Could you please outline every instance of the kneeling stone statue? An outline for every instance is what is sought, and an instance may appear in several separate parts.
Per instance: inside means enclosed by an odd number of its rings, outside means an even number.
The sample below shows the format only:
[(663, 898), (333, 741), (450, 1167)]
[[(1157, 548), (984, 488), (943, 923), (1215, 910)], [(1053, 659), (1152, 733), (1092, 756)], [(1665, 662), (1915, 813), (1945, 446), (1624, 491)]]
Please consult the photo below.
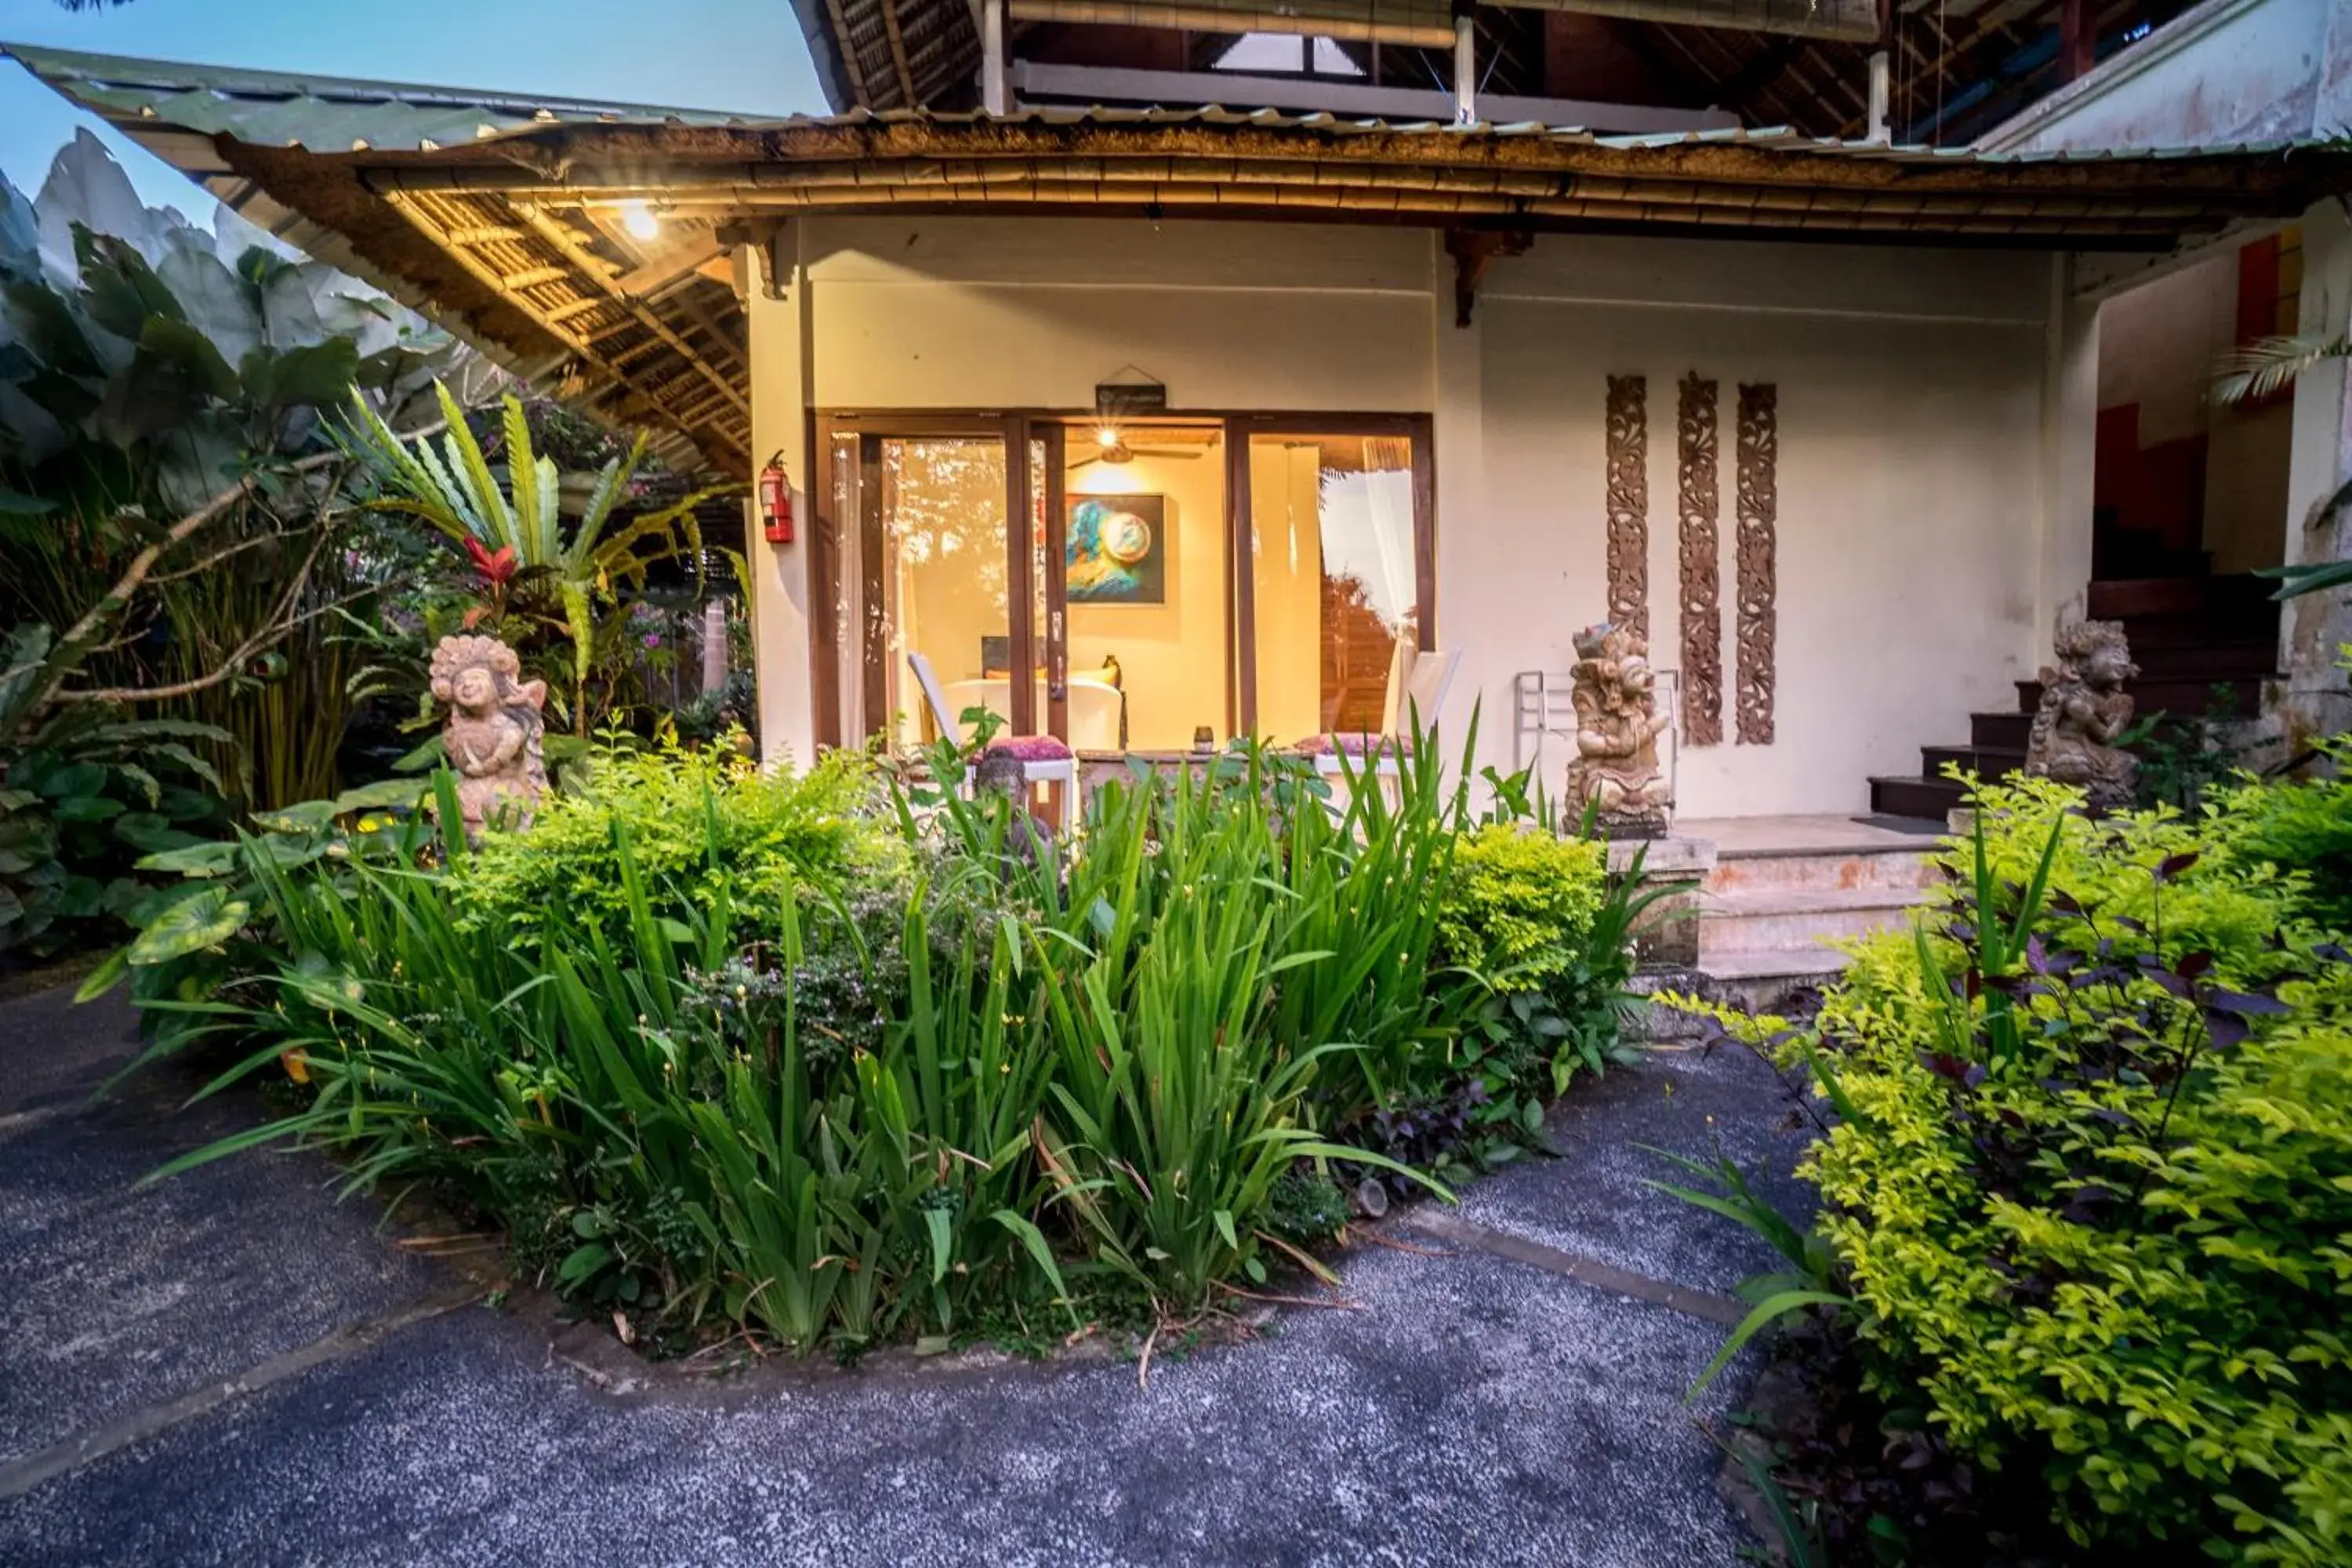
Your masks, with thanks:
[(512, 648), (489, 636), (445, 637), (436, 647), (430, 664), (431, 694), (451, 708), (442, 734), (448, 764), (458, 773), (457, 801), (468, 841), (478, 843), (487, 823), (512, 828), (527, 826), (548, 784), (542, 754), (544, 680), (521, 681), (520, 658)]
[(1661, 773), (1655, 741), (1671, 721), (1654, 711), (1654, 676), (1648, 664), (1646, 644), (1635, 635), (1603, 623), (1577, 633), (1572, 641), (1579, 658), (1571, 672), (1571, 700), (1576, 718), (1577, 757), (1569, 764), (1566, 781), (1570, 805), (1579, 815), (1592, 807), (1599, 830), (1612, 837), (1654, 837), (1664, 834), (1672, 788)]
[(2137, 758), (2115, 743), (2130, 723), (2136, 705), (2124, 685), (2137, 675), (2120, 623), (2086, 620), (2061, 628), (2056, 639), (2057, 666), (2041, 670), (2042, 695), (2029, 736), (2024, 773), (2083, 788), (2093, 809), (2114, 810), (2129, 806), (2134, 800)]

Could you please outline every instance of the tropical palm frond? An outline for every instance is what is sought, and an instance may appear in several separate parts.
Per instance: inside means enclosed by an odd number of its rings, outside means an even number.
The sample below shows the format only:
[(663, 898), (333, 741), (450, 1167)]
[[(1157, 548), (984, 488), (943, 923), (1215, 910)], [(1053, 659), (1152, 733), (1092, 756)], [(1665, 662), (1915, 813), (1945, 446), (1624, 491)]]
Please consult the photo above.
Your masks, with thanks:
[(444, 384), (436, 384), (448, 428), (442, 446), (448, 468), (463, 480), (463, 489), (455, 493), (470, 500), (480, 521), (475, 531), (491, 546), (511, 546), (521, 556), (528, 543), (517, 531), (515, 517), (489, 467), (486, 455), (465, 422), (464, 412)]
[[(641, 584), (647, 565), (677, 553), (698, 561), (702, 546), (697, 508), (713, 499), (740, 491), (740, 485), (713, 486), (692, 493), (660, 511), (643, 515), (602, 540), (594, 541), (590, 559), (595, 574), (614, 581)], [(636, 547), (651, 540), (658, 548), (640, 557)], [(684, 549), (677, 546), (682, 535)]]
[(541, 507), (542, 490), (524, 407), (519, 399), (508, 398), (503, 406), (503, 423), (509, 484), (517, 537), (517, 553), (529, 561), (532, 551), (543, 541), (545, 522), (552, 521), (553, 506)]
[(2210, 396), (2214, 404), (2225, 405), (2267, 397), (2320, 362), (2352, 355), (2352, 340), (2344, 335), (2314, 335), (2266, 337), (2231, 352), (2221, 359)]

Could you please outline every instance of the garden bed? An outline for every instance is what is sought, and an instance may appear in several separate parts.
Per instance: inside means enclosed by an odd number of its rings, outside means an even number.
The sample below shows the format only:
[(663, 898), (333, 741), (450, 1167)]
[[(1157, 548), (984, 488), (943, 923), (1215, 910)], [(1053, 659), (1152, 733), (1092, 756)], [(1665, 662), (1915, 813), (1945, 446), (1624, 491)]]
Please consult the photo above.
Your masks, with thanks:
[(1436, 1190), (1539, 1145), (1542, 1105), (1617, 1053), (1636, 884), (1609, 875), (1601, 846), (1521, 823), (1476, 820), (1432, 761), (1391, 782), (1330, 788), (1297, 759), (1240, 748), (1202, 774), (1117, 782), (1097, 792), (1075, 849), (1054, 847), (1007, 798), (968, 801), (900, 792), (857, 758), (835, 755), (805, 775), (764, 775), (724, 753), (614, 748), (576, 792), (547, 800), (532, 827), (469, 847), (418, 814), (291, 812), (270, 832), (175, 856), (192, 882), (89, 989), (130, 974), (162, 1054), (199, 1047), (232, 1054), (228, 1074), (290, 1078), (305, 1102), (287, 1117), (205, 1152), (292, 1138), (337, 1150), (358, 1186), (431, 1185), (507, 1234), (519, 1267), (641, 1346), (683, 1355), (746, 1332), (772, 1346), (853, 1357), (882, 1343), (1055, 1342), (1094, 1323), (1186, 1324), (1247, 1303), (1280, 1268), (1320, 1269), (1313, 1251), (1348, 1224), (1351, 1200)]

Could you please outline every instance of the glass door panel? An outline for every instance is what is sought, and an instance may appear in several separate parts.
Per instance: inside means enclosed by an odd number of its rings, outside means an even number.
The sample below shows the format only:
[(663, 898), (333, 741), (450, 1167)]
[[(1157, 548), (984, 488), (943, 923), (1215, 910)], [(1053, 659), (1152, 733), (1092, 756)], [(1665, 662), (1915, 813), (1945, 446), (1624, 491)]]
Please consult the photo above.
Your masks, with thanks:
[(1403, 436), (1258, 435), (1250, 437), (1251, 604), (1254, 616), (1256, 722), (1259, 732), (1275, 743), (1290, 743), (1311, 735), (1347, 731), (1383, 732), (1404, 722), (1397, 710), (1405, 656), (1416, 645), (1420, 583), (1412, 439)]
[(895, 750), (919, 746), (937, 738), (939, 727), (908, 660), (909, 653), (924, 656), (959, 726), (965, 710), (982, 707), (999, 714), (1009, 731), (1013, 721), (1012, 591), (1008, 557), (1006, 445), (1001, 437), (907, 437), (865, 436), (866, 481), (865, 610), (876, 635), (867, 642), (868, 682), (881, 692), (883, 712), (866, 714), (866, 732), (882, 730)]
[(1059, 603), (1047, 605), (1048, 640), (1057, 607), (1066, 647), (1066, 740), (1079, 752), (1189, 751), (1202, 730), (1220, 744), (1232, 734), (1232, 591), (1224, 439), (1219, 425), (1171, 421), (1066, 428), (1060, 519)]

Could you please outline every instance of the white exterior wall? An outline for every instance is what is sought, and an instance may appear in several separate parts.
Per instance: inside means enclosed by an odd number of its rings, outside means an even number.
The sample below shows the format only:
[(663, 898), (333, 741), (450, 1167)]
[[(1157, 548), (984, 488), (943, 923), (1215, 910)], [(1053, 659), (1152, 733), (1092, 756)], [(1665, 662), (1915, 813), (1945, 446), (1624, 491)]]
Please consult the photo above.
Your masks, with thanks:
[[(1476, 628), (1465, 640), (1465, 679), (1483, 694), (1501, 747), (1513, 670), (1568, 667), (1570, 632), (1603, 616), (1605, 375), (1640, 372), (1648, 378), (1649, 595), (1654, 664), (1679, 668), (1677, 382), (1691, 370), (1718, 382), (1719, 558), (1726, 742), (1680, 756), (1678, 810), (1698, 816), (1864, 810), (1870, 774), (1916, 774), (1921, 744), (1964, 742), (1970, 710), (2013, 708), (2012, 680), (2032, 675), (2036, 653), (2042, 521), (2042, 410), (2049, 263), (2046, 258), (1689, 241), (1558, 238), (1496, 274), (1482, 307), (1485, 511), (1469, 525), (1440, 514), (1440, 621)], [(1738, 745), (1730, 696), (1736, 655), (1736, 411), (1741, 381), (1779, 386), (1777, 738), (1771, 746)]]
[[(1570, 662), (1569, 634), (1603, 615), (1603, 378), (1625, 372), (1650, 376), (1650, 564), (1654, 660), (1678, 665), (1675, 382), (1692, 368), (1718, 380), (1727, 678), (1735, 657), (1733, 416), (1741, 380), (1780, 385), (1779, 738), (1771, 747), (1724, 745), (1684, 757), (1679, 809), (1685, 816), (1864, 809), (1869, 773), (1916, 773), (1918, 745), (1961, 741), (1971, 708), (2007, 707), (2048, 639), (2043, 623), (2086, 575), (2095, 355), (2087, 320), (2051, 325), (2060, 265), (2042, 255), (1544, 236), (1528, 256), (1494, 264), (1471, 329), (1453, 326), (1454, 274), (1432, 230), (1011, 217), (804, 220), (796, 226), (805, 284), (789, 301), (751, 294), (754, 358), (791, 348), (807, 367), (803, 401), (783, 411), (757, 407), (769, 397), (803, 395), (763, 363), (754, 380), (759, 441), (804, 429), (806, 410), (1081, 408), (1131, 365), (1166, 381), (1171, 408), (1429, 413), (1434, 416), (1439, 644), (1465, 655), (1444, 719), (1459, 731), (1482, 700), (1480, 761), (1508, 768), (1512, 673)], [(789, 594), (762, 600), (762, 713), (791, 701), (764, 695), (773, 670), (805, 688), (807, 625)], [(1551, 785), (1565, 758), (1557, 741), (1547, 752)]]

